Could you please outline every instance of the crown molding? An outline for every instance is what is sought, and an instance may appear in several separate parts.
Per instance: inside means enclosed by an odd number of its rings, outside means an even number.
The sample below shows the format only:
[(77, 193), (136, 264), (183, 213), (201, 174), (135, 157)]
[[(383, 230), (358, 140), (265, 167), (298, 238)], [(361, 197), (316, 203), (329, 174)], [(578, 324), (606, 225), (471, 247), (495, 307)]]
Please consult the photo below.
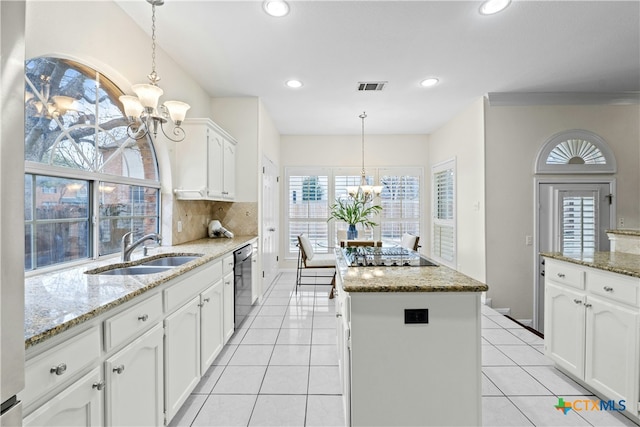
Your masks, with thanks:
[(487, 94), (490, 107), (509, 106), (561, 105), (635, 105), (640, 104), (640, 92), (491, 92)]

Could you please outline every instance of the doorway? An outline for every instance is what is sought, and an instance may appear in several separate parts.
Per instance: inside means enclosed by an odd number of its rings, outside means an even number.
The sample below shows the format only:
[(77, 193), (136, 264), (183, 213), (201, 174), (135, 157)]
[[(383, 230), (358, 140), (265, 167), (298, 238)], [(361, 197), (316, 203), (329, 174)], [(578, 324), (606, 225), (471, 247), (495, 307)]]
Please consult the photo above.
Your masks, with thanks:
[(598, 251), (609, 251), (610, 245), (605, 231), (614, 227), (612, 220), (615, 216), (614, 207), (615, 179), (600, 179), (596, 181), (568, 180), (536, 180), (536, 196), (538, 209), (536, 213), (536, 240), (534, 278), (534, 328), (544, 334), (544, 277), (545, 269), (540, 252), (562, 252), (569, 255), (574, 254), (578, 255)]
[(278, 174), (278, 167), (267, 157), (263, 155), (262, 162), (263, 167), (262, 188), (262, 248), (261, 258), (262, 262), (263, 285), (262, 289), (267, 289), (276, 277), (278, 270), (278, 233), (277, 233), (279, 221), (278, 210), (279, 203)]

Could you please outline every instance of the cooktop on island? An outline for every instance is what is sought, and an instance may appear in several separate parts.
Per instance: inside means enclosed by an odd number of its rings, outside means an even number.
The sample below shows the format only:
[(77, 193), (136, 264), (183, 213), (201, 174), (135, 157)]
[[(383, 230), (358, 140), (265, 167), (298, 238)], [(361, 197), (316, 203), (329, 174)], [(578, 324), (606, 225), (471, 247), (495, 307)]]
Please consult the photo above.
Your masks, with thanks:
[(409, 267), (438, 266), (434, 262), (420, 255), (418, 252), (401, 247), (378, 247), (357, 246), (342, 248), (346, 261), (350, 267), (371, 267), (375, 266), (396, 267)]

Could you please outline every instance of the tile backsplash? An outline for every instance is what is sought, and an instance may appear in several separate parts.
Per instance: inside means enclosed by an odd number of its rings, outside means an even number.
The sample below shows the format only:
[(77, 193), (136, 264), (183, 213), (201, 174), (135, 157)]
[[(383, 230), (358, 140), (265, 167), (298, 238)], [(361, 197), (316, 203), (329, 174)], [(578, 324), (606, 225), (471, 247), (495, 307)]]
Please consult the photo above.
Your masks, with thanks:
[[(172, 244), (176, 245), (208, 237), (208, 220), (218, 219), (223, 226), (238, 236), (243, 235), (258, 235), (258, 202), (225, 202), (203, 201), (189, 201), (173, 200), (172, 234)], [(178, 233), (178, 221), (182, 221), (182, 232)]]

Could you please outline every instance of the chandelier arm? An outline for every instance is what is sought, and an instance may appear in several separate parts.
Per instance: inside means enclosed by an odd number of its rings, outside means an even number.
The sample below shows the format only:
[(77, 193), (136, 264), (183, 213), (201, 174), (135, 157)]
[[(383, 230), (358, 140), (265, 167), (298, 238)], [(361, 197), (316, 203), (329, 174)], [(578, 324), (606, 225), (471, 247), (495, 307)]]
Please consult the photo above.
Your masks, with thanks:
[(162, 122), (160, 124), (160, 128), (165, 137), (174, 142), (180, 142), (184, 140), (186, 135), (185, 131), (180, 127), (177, 126), (173, 128), (172, 133), (174, 135), (178, 138), (176, 139), (175, 139), (168, 135), (165, 130)]
[(127, 125), (126, 131), (127, 135), (132, 139), (139, 140), (143, 138), (148, 135), (148, 127), (142, 123), (133, 122)]

